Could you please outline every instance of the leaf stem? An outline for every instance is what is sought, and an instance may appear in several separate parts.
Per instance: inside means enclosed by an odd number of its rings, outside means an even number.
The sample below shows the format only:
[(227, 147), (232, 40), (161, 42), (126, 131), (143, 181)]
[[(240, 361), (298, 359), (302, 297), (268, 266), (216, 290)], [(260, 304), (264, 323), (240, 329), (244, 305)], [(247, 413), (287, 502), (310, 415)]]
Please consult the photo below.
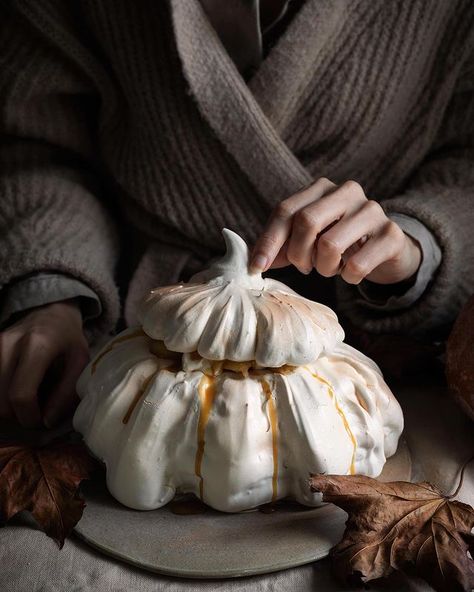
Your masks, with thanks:
[(462, 466), (460, 472), (459, 482), (457, 487), (455, 491), (451, 494), (449, 496), (445, 496), (449, 499), (454, 498), (459, 492), (462, 486), (464, 476), (464, 472), (466, 467), (470, 462), (474, 460), (474, 455), (473, 455), (465, 461)]

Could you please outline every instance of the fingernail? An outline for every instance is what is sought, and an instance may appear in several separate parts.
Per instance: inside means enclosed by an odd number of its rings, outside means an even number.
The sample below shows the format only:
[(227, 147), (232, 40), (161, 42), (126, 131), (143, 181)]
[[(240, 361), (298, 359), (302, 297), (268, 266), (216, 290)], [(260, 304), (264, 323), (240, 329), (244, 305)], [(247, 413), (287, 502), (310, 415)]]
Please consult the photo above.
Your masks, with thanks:
[(253, 257), (250, 265), (250, 269), (253, 271), (264, 271), (266, 267), (268, 261), (266, 257), (260, 254), (258, 254)]

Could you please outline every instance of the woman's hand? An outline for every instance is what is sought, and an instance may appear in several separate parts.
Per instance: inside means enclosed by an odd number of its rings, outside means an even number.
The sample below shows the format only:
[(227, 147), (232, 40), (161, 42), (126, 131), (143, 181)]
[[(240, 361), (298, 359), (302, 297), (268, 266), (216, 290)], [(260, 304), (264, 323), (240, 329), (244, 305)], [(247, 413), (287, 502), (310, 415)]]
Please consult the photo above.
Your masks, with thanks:
[(348, 181), (339, 186), (324, 178), (320, 178), (313, 184), (281, 202), (274, 210), (266, 227), (253, 249), (250, 268), (254, 271), (264, 271), (272, 267), (282, 267), (293, 264), (303, 273), (307, 274), (314, 268), (322, 275), (328, 277), (340, 274), (347, 283), (357, 284), (365, 278), (376, 283), (385, 284), (397, 283), (413, 276), (417, 271), (421, 261), (421, 251), (417, 242), (403, 232), (397, 224), (389, 219), (376, 201), (368, 200), (361, 186), (356, 181)]
[[(54, 303), (32, 309), (13, 324), (0, 333), (0, 419), (16, 419), (23, 427), (38, 427), (43, 423), (47, 427), (51, 427), (72, 412), (78, 401), (75, 391), (76, 381), (89, 359), (88, 345), (82, 329), (82, 319), (80, 310), (74, 300)], [(44, 382), (48, 383), (54, 375), (54, 384), (45, 394), (44, 401), (40, 400), (40, 385)]]

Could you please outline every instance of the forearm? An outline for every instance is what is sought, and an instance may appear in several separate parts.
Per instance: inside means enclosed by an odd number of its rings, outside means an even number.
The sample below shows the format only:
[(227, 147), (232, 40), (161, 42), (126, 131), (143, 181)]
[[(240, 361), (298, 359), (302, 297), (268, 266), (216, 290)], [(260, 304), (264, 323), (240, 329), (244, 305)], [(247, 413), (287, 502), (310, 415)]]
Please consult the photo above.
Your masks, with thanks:
[(339, 282), (337, 289), (340, 309), (358, 326), (370, 332), (400, 332), (423, 336), (444, 337), (470, 294), (474, 293), (474, 248), (472, 240), (472, 230), (474, 226), (474, 56), (471, 43), (471, 52), (467, 51), (465, 60), (459, 65), (459, 75), (449, 101), (444, 110), (430, 148), (425, 155), (420, 155), (421, 161), (397, 196), (381, 201), (387, 214), (400, 214), (416, 219), (430, 231), (441, 253), (441, 261), (422, 293), (410, 306), (396, 311), (379, 311), (362, 306), (357, 300), (354, 289)]
[[(11, 286), (20, 278), (39, 271), (59, 273), (75, 278), (90, 288), (99, 298), (103, 308), (102, 313), (91, 326), (91, 338), (102, 332), (107, 332), (114, 328), (119, 312), (119, 298), (114, 276), (114, 271), (119, 255), (119, 242), (114, 224), (108, 213), (98, 199), (99, 187), (94, 195), (88, 189), (94, 186), (92, 178), (87, 178), (87, 174), (49, 163), (49, 167), (32, 171), (25, 167), (4, 167), (5, 175), (0, 178), (0, 194), (2, 198), (0, 205), (0, 289)], [(18, 203), (23, 206), (19, 212)]]
[[(18, 280), (39, 272), (64, 275), (77, 281), (96, 295), (102, 307), (99, 315), (89, 323), (91, 336), (114, 329), (119, 313), (119, 297), (114, 275), (119, 253), (119, 241), (114, 219), (106, 202), (102, 181), (97, 171), (94, 139), (97, 127), (93, 105), (98, 104), (95, 88), (87, 75), (41, 35), (17, 10), (14, 5), (7, 4), (3, 13), (6, 41), (0, 48), (0, 62), (15, 55), (15, 63), (0, 79), (0, 94), (3, 98), (0, 120), (0, 260), (0, 291), (13, 289)], [(18, 306), (27, 306), (32, 303), (34, 288), (32, 284), (22, 295), (26, 300), (21, 304), (15, 294), (4, 303), (3, 316)], [(52, 296), (55, 300), (75, 293), (77, 286), (58, 293)], [(84, 304), (91, 293), (79, 295)], [(36, 68), (31, 67), (31, 59), (36, 64)]]

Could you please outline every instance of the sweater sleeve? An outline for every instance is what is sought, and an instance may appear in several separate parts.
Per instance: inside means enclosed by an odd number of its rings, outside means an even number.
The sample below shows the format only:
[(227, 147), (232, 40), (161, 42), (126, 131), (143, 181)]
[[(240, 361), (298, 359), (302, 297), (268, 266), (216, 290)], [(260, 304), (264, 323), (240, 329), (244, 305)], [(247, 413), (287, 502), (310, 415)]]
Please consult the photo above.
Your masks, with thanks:
[(474, 62), (470, 61), (464, 65), (442, 118), (430, 150), (410, 179), (402, 193), (382, 202), (385, 212), (406, 215), (418, 220), (431, 232), (441, 250), (441, 263), (421, 296), (408, 308), (392, 311), (370, 309), (362, 304), (355, 288), (338, 279), (337, 286), (339, 309), (357, 326), (367, 331), (377, 333), (405, 333), (420, 337), (437, 338), (444, 337), (463, 304), (474, 291), (474, 244), (472, 240), (472, 230), (474, 226)]
[(16, 281), (9, 287), (4, 289), (0, 292), (0, 331), (4, 327), (8, 326), (18, 313), (22, 313), (36, 307), (65, 300), (76, 299), (81, 311), (83, 322), (96, 318), (101, 314), (102, 309), (100, 301), (95, 293), (86, 285), (74, 278), (60, 274), (44, 272), (37, 272)]
[(94, 157), (94, 147), (99, 101), (92, 83), (81, 70), (16, 11), (14, 3), (8, 4), (2, 10), (2, 42), (0, 46), (0, 95), (2, 102), (0, 121), (0, 289), (5, 289), (23, 276), (40, 271), (67, 275), (80, 281), (96, 294), (102, 304), (102, 312), (85, 327), (90, 339), (114, 328), (119, 314), (119, 295), (114, 273), (119, 251), (119, 238), (112, 215), (107, 206), (105, 193)]

